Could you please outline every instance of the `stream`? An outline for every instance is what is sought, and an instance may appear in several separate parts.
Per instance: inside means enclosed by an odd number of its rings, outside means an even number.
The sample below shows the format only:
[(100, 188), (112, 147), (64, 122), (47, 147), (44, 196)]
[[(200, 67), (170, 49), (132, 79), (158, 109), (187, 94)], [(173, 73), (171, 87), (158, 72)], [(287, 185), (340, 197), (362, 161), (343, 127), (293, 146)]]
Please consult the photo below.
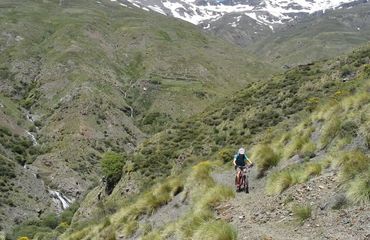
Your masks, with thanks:
[(37, 139), (36, 138), (31, 132), (27, 131), (26, 132), (29, 137), (30, 137), (32, 142), (34, 146), (37, 145), (38, 145)]

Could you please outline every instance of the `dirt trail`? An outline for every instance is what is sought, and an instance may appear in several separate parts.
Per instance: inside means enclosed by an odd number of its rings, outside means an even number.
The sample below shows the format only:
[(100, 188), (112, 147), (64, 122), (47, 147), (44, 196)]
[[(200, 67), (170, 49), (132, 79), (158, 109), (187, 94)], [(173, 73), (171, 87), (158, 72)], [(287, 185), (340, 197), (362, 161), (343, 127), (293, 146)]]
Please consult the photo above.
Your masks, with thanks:
[[(253, 168), (249, 176), (250, 182), (250, 193), (237, 192), (235, 198), (221, 205), (216, 210), (220, 218), (230, 222), (238, 230), (238, 239), (259, 240), (263, 239), (268, 240), (325, 239), (343, 239), (370, 240), (370, 206), (354, 207), (335, 211), (327, 208), (331, 197), (335, 194), (336, 188), (333, 178), (333, 173), (327, 173), (304, 184), (297, 185), (292, 187), (280, 195), (276, 196), (267, 196), (264, 191), (266, 178), (256, 179), (256, 172)], [(312, 207), (312, 217), (303, 224), (299, 224), (292, 214), (291, 208), (294, 203), (309, 203)], [(234, 171), (231, 170), (227, 171), (222, 170), (214, 172), (213, 177), (218, 183), (229, 186), (233, 188)]]

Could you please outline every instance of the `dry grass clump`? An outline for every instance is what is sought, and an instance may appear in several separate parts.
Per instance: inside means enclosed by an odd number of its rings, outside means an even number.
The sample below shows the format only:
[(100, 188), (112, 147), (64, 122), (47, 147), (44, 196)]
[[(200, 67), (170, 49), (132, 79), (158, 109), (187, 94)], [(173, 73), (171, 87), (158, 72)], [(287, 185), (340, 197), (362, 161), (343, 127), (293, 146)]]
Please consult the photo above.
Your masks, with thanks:
[(312, 211), (312, 210), (311, 206), (307, 205), (297, 205), (293, 207), (292, 210), (294, 217), (301, 223), (302, 223), (306, 220), (311, 217)]
[(307, 164), (297, 164), (291, 167), (278, 172), (273, 173), (267, 180), (266, 186), (266, 190), (268, 194), (279, 194), (291, 186), (300, 183), (307, 181), (310, 177), (315, 176), (320, 174), (322, 170), (322, 167), (320, 163), (309, 163)]
[(357, 177), (351, 182), (347, 191), (347, 198), (352, 202), (356, 204), (365, 204), (370, 203), (370, 167), (366, 174), (361, 175)]
[(280, 159), (279, 155), (277, 153), (276, 154), (272, 148), (265, 144), (261, 144), (256, 146), (252, 149), (252, 153), (251, 158), (256, 164), (258, 173), (259, 176), (263, 176), (265, 172), (266, 171), (270, 168), (277, 165)]
[(195, 233), (192, 239), (197, 240), (236, 240), (237, 238), (237, 234), (235, 229), (230, 225), (222, 221), (212, 221), (202, 225)]
[(346, 152), (342, 152), (337, 159), (337, 163), (340, 167), (341, 168), (340, 173), (340, 180), (344, 181), (344, 182), (352, 179), (358, 175), (359, 174), (367, 170), (370, 165), (370, 158), (361, 151), (357, 150), (353, 150), (355, 151)]

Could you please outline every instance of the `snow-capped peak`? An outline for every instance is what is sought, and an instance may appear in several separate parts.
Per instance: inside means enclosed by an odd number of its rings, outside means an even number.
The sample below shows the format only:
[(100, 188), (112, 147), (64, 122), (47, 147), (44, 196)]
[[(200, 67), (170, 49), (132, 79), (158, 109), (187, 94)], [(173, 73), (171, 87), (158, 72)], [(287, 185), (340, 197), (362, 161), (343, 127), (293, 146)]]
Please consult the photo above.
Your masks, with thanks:
[(227, 14), (233, 13), (247, 16), (262, 24), (272, 26), (275, 24), (283, 23), (294, 19), (299, 14), (310, 14), (319, 11), (324, 11), (328, 9), (336, 8), (345, 3), (353, 2), (353, 0), (121, 0), (146, 10), (151, 10), (168, 16), (172, 16), (192, 23), (198, 25), (202, 23), (208, 23), (216, 20)]

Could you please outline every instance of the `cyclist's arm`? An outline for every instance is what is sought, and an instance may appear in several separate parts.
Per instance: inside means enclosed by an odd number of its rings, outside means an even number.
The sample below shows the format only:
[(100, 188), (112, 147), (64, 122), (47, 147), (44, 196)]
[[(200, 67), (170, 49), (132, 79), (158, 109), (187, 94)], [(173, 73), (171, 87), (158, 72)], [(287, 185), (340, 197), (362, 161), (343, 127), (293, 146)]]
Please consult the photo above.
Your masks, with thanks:
[(236, 165), (236, 161), (237, 155), (234, 155), (233, 163), (235, 167)]
[(251, 165), (254, 163), (249, 159), (247, 155), (245, 155), (246, 157), (247, 162)]

